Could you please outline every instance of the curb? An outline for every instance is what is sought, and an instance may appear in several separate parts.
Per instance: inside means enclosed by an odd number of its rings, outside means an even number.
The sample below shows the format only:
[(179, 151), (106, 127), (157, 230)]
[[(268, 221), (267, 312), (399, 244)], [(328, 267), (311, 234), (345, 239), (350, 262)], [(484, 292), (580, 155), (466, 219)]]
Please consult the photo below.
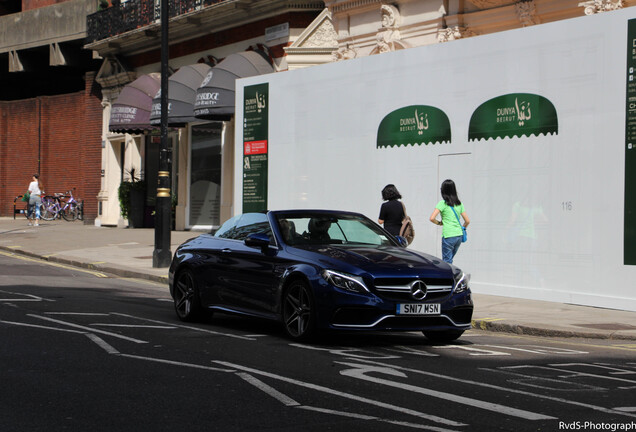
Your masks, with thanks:
[(97, 265), (84, 262), (75, 259), (67, 258), (60, 256), (43, 256), (32, 252), (0, 246), (0, 250), (13, 253), (54, 263), (62, 264), (85, 269), (97, 271), (127, 278), (133, 278), (151, 281), (154, 282), (168, 284), (168, 277), (147, 274), (142, 272), (104, 265)]
[(595, 339), (618, 340), (636, 340), (635, 336), (610, 333), (575, 331), (562, 329), (552, 328), (531, 327), (526, 325), (512, 324), (504, 322), (495, 322), (487, 320), (477, 319), (472, 319), (471, 324), (474, 329), (487, 331), (513, 334), (531, 336), (549, 337), (558, 338), (584, 338)]

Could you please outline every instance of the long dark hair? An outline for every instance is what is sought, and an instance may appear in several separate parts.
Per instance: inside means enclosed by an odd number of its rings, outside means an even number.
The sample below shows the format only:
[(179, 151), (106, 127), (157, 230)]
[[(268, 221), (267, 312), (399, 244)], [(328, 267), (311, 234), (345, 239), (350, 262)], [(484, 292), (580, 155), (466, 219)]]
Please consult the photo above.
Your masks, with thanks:
[(455, 184), (452, 180), (448, 179), (442, 183), (441, 188), (441, 195), (445, 202), (449, 206), (454, 206), (461, 205), (461, 201), (459, 200)]
[(382, 193), (382, 197), (384, 201), (400, 199), (403, 198), (397, 189), (394, 184), (388, 184), (383, 188)]

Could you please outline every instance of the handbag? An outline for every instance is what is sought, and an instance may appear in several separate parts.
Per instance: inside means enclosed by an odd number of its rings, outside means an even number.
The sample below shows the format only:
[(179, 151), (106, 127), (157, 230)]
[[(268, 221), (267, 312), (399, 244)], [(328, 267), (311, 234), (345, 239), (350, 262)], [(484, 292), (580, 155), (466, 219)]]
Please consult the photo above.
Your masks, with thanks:
[(462, 242), (466, 242), (467, 240), (467, 231), (465, 227), (461, 225), (460, 219), (459, 218), (453, 206), (451, 206), (451, 208), (457, 219), (459, 224), (462, 229), (463, 234), (462, 235)]
[(29, 202), (30, 197), (30, 193), (28, 192), (24, 194), (21, 200), (24, 202)]
[(409, 245), (413, 242), (415, 233), (412, 220), (408, 215), (407, 217), (405, 206), (402, 201), (402, 205), (404, 210), (404, 219), (402, 220), (402, 224), (399, 235), (405, 238)]

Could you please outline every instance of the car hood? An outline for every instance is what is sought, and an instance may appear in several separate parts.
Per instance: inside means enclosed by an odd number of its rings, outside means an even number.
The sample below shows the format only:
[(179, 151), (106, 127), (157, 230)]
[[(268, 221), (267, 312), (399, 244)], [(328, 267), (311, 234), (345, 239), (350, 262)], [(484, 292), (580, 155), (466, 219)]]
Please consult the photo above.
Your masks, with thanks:
[(398, 247), (386, 246), (342, 245), (304, 245), (300, 247), (295, 247), (289, 252), (309, 258), (309, 254), (317, 261), (325, 268), (334, 267), (351, 266), (359, 268), (370, 273), (408, 273), (411, 269), (415, 274), (423, 271), (448, 274), (451, 270), (451, 266), (438, 258), (427, 254)]

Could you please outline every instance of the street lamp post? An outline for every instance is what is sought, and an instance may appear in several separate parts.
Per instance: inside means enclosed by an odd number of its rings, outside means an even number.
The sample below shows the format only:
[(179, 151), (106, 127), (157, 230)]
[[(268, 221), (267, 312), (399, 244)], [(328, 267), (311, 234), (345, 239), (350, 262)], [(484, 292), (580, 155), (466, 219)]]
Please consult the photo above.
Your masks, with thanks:
[(169, 17), (168, 0), (161, 0), (160, 20), (161, 24), (161, 81), (160, 85), (161, 95), (160, 102), (161, 106), (160, 145), (158, 171), (158, 182), (155, 207), (155, 248), (153, 254), (153, 268), (169, 267), (172, 256), (170, 248), (171, 222), (171, 148), (168, 141), (168, 65), (169, 59), (168, 26)]

